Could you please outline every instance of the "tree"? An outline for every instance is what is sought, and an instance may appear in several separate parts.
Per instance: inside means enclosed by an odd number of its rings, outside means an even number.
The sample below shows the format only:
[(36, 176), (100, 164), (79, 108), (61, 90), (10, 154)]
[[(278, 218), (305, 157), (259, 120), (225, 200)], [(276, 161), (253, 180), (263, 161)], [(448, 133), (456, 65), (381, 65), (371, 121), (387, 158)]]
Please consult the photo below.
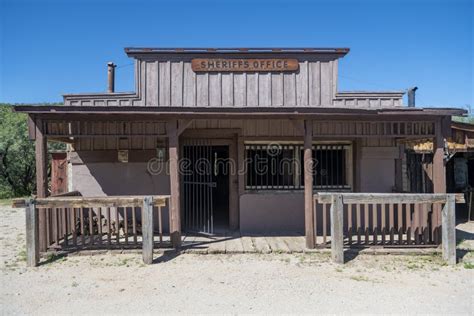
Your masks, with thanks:
[(12, 106), (7, 104), (0, 104), (0, 198), (23, 196), (30, 195), (33, 191), (35, 187), (35, 152), (33, 142), (28, 139), (27, 118), (26, 114), (14, 113), (12, 110)]

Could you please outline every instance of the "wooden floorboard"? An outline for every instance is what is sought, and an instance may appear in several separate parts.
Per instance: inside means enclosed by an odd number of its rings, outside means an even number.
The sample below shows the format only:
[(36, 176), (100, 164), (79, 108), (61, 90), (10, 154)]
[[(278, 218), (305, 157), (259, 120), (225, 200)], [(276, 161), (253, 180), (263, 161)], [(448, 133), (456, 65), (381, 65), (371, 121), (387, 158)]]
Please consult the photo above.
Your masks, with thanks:
[(272, 250), (265, 237), (252, 237), (252, 240), (255, 246), (255, 249), (257, 253), (271, 253)]
[(242, 238), (237, 237), (235, 238), (230, 238), (225, 240), (225, 252), (228, 253), (243, 253), (244, 251), (243, 245), (242, 242)]
[(243, 247), (243, 251), (247, 253), (252, 253), (256, 252), (256, 250), (251, 237), (246, 236), (242, 236), (241, 239)]

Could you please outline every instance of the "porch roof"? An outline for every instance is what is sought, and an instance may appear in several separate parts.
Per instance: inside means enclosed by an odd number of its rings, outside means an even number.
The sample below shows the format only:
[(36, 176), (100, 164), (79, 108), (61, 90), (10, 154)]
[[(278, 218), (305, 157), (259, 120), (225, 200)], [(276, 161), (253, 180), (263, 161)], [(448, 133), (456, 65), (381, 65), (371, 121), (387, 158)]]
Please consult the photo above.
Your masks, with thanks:
[(137, 114), (156, 115), (168, 118), (215, 118), (224, 117), (229, 119), (236, 118), (314, 118), (320, 116), (358, 116), (362, 115), (377, 116), (405, 116), (409, 117), (418, 116), (462, 116), (468, 112), (464, 109), (452, 108), (413, 108), (409, 107), (389, 108), (333, 107), (283, 107), (279, 108), (271, 107), (240, 107), (226, 108), (227, 107), (216, 108), (156, 107), (131, 107), (109, 106), (105, 107), (91, 106), (69, 106), (55, 105), (51, 106), (35, 105), (19, 105), (14, 107), (14, 111), (32, 114), (129, 114)]

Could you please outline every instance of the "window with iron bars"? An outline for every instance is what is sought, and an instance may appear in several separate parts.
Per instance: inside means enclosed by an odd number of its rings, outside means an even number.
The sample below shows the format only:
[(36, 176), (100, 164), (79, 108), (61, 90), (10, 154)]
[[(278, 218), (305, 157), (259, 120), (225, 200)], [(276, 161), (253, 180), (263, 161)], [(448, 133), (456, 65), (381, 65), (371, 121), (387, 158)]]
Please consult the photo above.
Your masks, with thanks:
[[(245, 144), (246, 176), (246, 184), (245, 188), (248, 190), (299, 190), (304, 188), (304, 153), (303, 144), (256, 143), (254, 144)], [(333, 143), (329, 144), (314, 144), (312, 152), (314, 165), (313, 166), (313, 189), (323, 191), (350, 191), (352, 188), (352, 146), (349, 144)]]

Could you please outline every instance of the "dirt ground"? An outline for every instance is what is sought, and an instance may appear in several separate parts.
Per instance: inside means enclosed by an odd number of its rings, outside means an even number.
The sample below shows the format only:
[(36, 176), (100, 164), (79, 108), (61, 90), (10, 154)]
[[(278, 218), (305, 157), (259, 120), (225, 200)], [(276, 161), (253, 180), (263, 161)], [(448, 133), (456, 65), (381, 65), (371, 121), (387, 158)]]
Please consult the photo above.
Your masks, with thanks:
[(474, 224), (464, 224), (460, 226), (459, 247), (464, 249), (462, 262), (454, 267), (444, 265), (438, 256), (384, 256), (360, 255), (344, 265), (331, 264), (329, 254), (275, 254), (207, 255), (185, 254), (177, 256), (156, 254), (158, 263), (148, 266), (143, 265), (139, 254), (104, 255), (51, 258), (48, 262), (36, 268), (25, 268), (25, 255), (24, 210), (2, 206), (0, 228), (1, 261), (0, 266), (0, 310), (2, 315), (21, 314), (57, 314), (202, 313), (270, 313), (274, 314), (291, 313), (427, 313), (472, 315), (474, 311), (474, 254), (467, 249), (472, 249)]

